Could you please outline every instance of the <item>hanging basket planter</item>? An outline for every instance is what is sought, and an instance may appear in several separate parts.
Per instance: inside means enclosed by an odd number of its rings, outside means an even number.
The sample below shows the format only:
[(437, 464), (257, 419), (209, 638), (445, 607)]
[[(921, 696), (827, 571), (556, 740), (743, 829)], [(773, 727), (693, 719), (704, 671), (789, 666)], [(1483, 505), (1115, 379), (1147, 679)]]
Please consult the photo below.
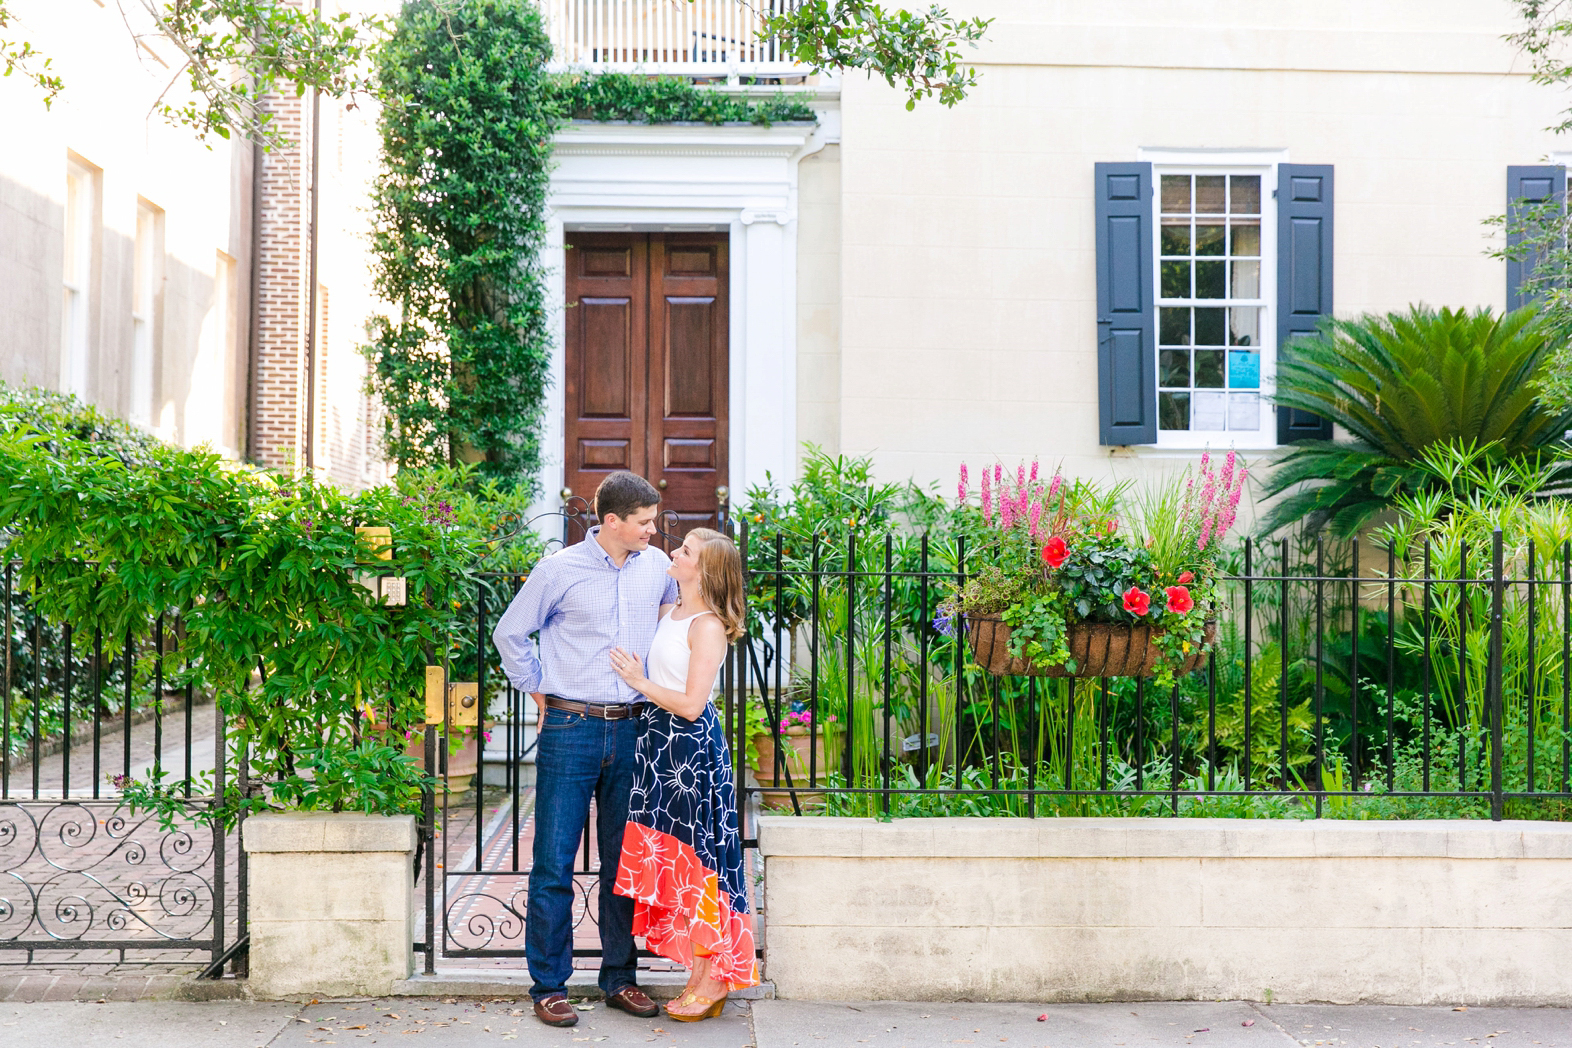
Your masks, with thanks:
[[(1074, 623), (1067, 628), (1067, 644), (1075, 667), (1073, 671), (1064, 666), (1042, 667), (1023, 657), (1010, 655), (1011, 628), (997, 616), (967, 614), (967, 624), (972, 661), (992, 674), (1076, 678), (1127, 677), (1149, 678), (1155, 676), (1161, 651), (1154, 639), (1162, 633), (1148, 625), (1104, 623)], [(1181, 676), (1201, 667), (1207, 658), (1204, 646), (1174, 668), (1174, 676)], [(1204, 645), (1209, 646), (1215, 641), (1215, 620), (1207, 619), (1204, 628)]]

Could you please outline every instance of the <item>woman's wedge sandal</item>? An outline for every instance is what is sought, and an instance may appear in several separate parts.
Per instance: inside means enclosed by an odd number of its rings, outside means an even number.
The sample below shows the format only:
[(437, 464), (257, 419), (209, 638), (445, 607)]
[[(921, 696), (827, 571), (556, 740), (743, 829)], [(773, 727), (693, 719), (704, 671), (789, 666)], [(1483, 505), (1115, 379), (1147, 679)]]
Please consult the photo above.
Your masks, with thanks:
[[(689, 991), (666, 1006), (666, 1013), (673, 1020), (683, 1022), (694, 1022), (721, 1016), (727, 996), (716, 999), (710, 999)], [(690, 1014), (673, 1011), (671, 1005), (688, 1003), (705, 1008), (700, 1013)]]

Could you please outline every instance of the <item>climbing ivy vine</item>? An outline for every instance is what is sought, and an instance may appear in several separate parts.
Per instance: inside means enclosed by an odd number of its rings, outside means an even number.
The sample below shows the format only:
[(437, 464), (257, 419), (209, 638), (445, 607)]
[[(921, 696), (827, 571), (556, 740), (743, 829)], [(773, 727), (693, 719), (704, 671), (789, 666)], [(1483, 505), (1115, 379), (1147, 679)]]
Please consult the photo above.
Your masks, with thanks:
[(551, 138), (558, 117), (545, 66), (552, 51), (539, 11), (525, 0), (470, 0), (463, 5), (417, 0), (406, 4), (378, 58), (383, 166), (374, 188), (374, 280), (378, 296), (394, 310), (370, 321), (371, 389), (386, 407), (385, 452), (401, 467), (476, 460), (483, 476), (527, 484), (539, 465), (539, 429), (548, 360), (548, 337), (541, 255)]
[(785, 96), (753, 100), (714, 92), (677, 78), (546, 73), (551, 48), (539, 12), (528, 0), (470, 0), (458, 5), (432, 0), (408, 2), (379, 57), (383, 167), (374, 190), (375, 287), (392, 311), (372, 318), (366, 352), (373, 364), (370, 390), (386, 407), (384, 438), (386, 456), (403, 468), (475, 460), (482, 475), (507, 483), (532, 487), (540, 460), (539, 432), (549, 355), (543, 250), (552, 133), (573, 119), (758, 124), (815, 119), (811, 105)]

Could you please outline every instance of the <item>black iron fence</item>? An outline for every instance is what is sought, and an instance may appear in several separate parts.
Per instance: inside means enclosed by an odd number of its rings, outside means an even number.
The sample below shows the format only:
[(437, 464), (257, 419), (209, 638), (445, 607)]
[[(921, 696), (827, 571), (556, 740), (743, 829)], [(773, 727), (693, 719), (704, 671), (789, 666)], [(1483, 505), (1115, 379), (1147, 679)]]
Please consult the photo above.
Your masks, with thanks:
[(193, 814), (212, 803), (212, 797), (192, 793), (190, 784), (209, 771), (215, 792), (225, 789), (224, 722), (216, 707), (185, 684), (175, 684), (165, 672), (180, 663), (181, 623), (177, 615), (162, 616), (121, 637), (83, 636), (36, 613), (16, 584), (15, 568), (8, 565), (0, 578), (0, 604), (4, 620), (3, 687), (0, 691), (0, 964), (48, 962), (108, 963), (155, 959), (208, 960), (215, 975), (245, 932), (245, 864), (235, 834), (195, 817), (178, 817), (166, 824), (149, 812), (133, 814), (120, 803), (116, 777), (143, 777), (151, 771), (185, 781), (185, 805)]
[(1400, 551), (1357, 542), (1345, 545), (1243, 544), (1214, 606), (1218, 641), (1200, 669), (1161, 689), (1145, 678), (995, 677), (972, 663), (966, 623), (934, 621), (940, 602), (984, 562), (958, 542), (899, 537), (749, 536), (743, 528), (752, 612), (750, 637), (734, 649), (726, 692), (728, 728), (745, 794), (780, 812), (876, 815), (1191, 815), (1309, 817), (1567, 817), (1572, 770), (1572, 546), (1538, 550), (1532, 540), (1508, 546), (1499, 530), (1477, 545), (1461, 540)]

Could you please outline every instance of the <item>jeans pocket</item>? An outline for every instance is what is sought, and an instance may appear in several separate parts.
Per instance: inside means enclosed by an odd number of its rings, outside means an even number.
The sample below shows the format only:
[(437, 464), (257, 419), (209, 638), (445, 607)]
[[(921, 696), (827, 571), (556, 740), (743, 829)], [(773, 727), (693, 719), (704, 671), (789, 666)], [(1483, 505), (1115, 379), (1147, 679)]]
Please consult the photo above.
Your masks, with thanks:
[(539, 731), (544, 732), (569, 727), (584, 720), (586, 716), (554, 708), (546, 708), (539, 724)]

